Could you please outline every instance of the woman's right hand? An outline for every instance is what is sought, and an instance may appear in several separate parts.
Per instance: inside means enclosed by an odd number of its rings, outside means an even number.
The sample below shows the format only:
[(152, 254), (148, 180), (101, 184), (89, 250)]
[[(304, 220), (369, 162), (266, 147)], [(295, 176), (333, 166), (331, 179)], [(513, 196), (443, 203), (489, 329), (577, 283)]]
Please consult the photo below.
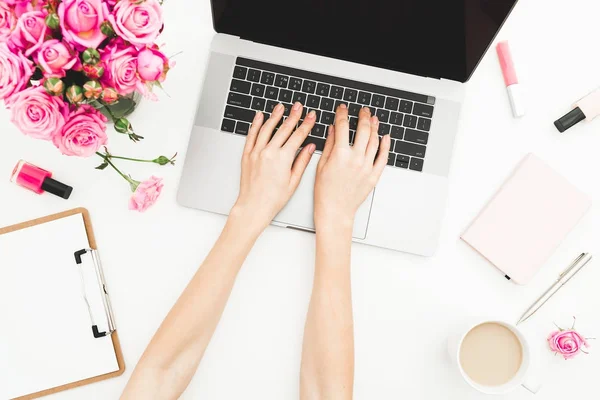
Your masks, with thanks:
[(349, 132), (348, 111), (346, 106), (342, 104), (337, 108), (335, 125), (330, 127), (324, 150), (318, 166), (315, 184), (315, 225), (317, 232), (326, 227), (341, 224), (346, 227), (352, 228), (356, 212), (376, 185), (387, 163), (390, 144), (390, 138), (387, 134), (380, 140), (378, 134), (379, 122), (376, 116), (371, 116), (370, 110), (366, 107), (360, 110), (357, 130), (353, 147), (349, 145)]

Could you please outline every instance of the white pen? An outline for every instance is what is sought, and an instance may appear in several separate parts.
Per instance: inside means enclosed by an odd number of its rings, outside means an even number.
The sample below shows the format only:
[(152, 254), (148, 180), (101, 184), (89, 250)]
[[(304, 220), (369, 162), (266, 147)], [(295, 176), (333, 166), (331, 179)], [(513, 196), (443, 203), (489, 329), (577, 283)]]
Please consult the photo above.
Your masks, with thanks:
[(552, 296), (570, 280), (586, 265), (591, 261), (592, 255), (588, 253), (583, 253), (579, 255), (559, 277), (557, 281), (544, 293), (539, 297), (533, 305), (526, 310), (517, 323), (517, 325), (524, 322), (537, 312)]

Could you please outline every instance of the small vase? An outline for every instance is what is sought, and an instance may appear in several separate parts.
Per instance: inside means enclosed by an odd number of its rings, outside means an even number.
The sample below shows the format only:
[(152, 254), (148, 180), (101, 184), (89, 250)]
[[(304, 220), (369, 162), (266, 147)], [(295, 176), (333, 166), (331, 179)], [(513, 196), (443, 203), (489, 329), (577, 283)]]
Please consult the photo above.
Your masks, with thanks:
[(103, 114), (112, 122), (116, 121), (117, 119), (124, 118), (132, 114), (135, 110), (139, 104), (142, 98), (142, 95), (136, 91), (130, 94), (124, 96), (120, 96), (118, 101), (108, 105), (98, 103), (96, 107)]

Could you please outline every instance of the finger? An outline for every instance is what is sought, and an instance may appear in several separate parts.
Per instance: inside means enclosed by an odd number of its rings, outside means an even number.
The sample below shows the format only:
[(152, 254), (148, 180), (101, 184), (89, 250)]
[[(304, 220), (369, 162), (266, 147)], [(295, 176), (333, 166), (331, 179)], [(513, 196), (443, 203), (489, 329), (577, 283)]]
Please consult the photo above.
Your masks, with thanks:
[(335, 126), (335, 133), (336, 137), (335, 139), (335, 143), (337, 147), (349, 147), (349, 129), (348, 112), (346, 104), (340, 104), (337, 109), (336, 113)]
[(255, 116), (253, 120), (247, 136), (245, 145), (244, 150), (244, 154), (247, 154), (251, 152), (255, 145), (257, 137), (261, 127), (264, 119), (264, 115), (262, 112), (258, 111)]
[(374, 116), (370, 118), (371, 128), (370, 136), (366, 150), (366, 154), (367, 160), (372, 164), (376, 154), (379, 147), (379, 138), (378, 134), (379, 122), (378, 117)]
[(380, 146), (380, 150), (375, 161), (372, 173), (373, 173), (378, 182), (387, 164), (389, 154), (391, 139), (389, 134), (383, 136), (381, 140)]
[(289, 138), (285, 144), (284, 148), (288, 149), (294, 153), (300, 148), (314, 126), (316, 121), (316, 115), (315, 111), (310, 111), (305, 118), (303, 122)]
[(270, 118), (263, 124), (258, 135), (254, 149), (261, 150), (267, 145), (271, 138), (273, 130), (274, 130), (282, 117), (284, 112), (284, 106), (280, 103), (274, 108)]
[(318, 169), (320, 169), (321, 165), (324, 165), (327, 161), (334, 147), (335, 143), (335, 128), (332, 124), (328, 128), (328, 133), (320, 161), (319, 162)]
[(271, 140), (270, 144), (279, 148), (283, 146), (294, 131), (302, 115), (303, 105), (297, 101), (292, 107), (290, 114), (285, 121), (277, 131)]
[(366, 150), (369, 139), (371, 135), (371, 121), (370, 123), (371, 112), (368, 107), (363, 107), (359, 113), (359, 119), (354, 144), (354, 148), (359, 150), (364, 154)]
[(292, 173), (290, 182), (292, 190), (295, 191), (299, 184), (306, 168), (307, 167), (316, 148), (315, 143), (311, 143), (304, 147), (297, 157), (292, 167)]

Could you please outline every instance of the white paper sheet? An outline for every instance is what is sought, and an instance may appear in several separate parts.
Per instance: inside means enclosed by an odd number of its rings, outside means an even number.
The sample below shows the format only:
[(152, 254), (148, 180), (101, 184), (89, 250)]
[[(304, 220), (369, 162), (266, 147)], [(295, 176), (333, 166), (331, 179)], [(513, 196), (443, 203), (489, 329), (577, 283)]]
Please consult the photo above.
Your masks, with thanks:
[[(110, 336), (97, 339), (93, 337), (90, 316), (82, 294), (81, 279), (74, 258), (74, 252), (89, 247), (82, 215), (79, 214), (0, 236), (0, 399), (9, 399), (116, 371), (118, 364)], [(87, 291), (97, 290), (86, 281)]]

